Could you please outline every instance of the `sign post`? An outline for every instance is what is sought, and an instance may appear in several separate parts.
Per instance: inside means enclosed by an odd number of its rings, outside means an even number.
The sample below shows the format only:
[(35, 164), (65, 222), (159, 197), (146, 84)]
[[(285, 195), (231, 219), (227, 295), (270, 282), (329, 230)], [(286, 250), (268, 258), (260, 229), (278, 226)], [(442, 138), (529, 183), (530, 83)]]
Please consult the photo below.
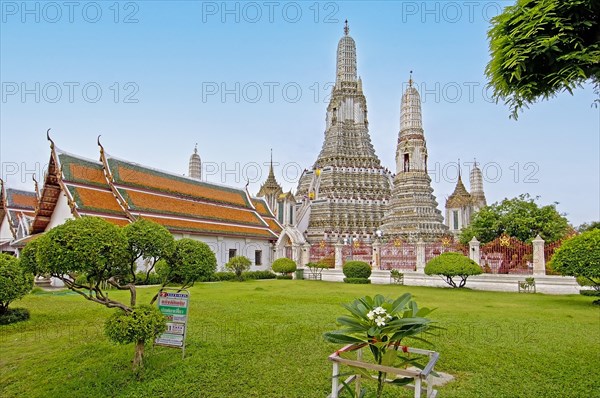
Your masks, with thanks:
[(187, 325), (189, 310), (189, 301), (190, 295), (189, 291), (169, 288), (164, 288), (159, 292), (158, 301), (158, 307), (161, 312), (167, 319), (167, 330), (155, 339), (155, 345), (182, 349), (182, 359), (185, 354), (185, 340), (187, 329)]

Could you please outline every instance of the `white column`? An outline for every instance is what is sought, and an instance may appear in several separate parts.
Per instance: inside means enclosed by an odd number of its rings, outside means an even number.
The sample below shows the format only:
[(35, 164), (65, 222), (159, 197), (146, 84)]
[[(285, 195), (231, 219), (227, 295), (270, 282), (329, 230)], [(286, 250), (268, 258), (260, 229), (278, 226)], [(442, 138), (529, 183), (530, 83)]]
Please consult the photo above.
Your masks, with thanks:
[(343, 254), (342, 247), (343, 249), (343, 244), (339, 243), (335, 243), (334, 245), (335, 251), (335, 268), (338, 269), (342, 269), (343, 263)]
[(544, 248), (545, 242), (538, 234), (532, 242), (533, 248), (533, 275), (546, 275)]
[(420, 237), (416, 244), (416, 271), (420, 273), (424, 273), (425, 263), (425, 243)]
[(374, 241), (372, 247), (372, 268), (375, 269), (380, 269), (380, 251), (381, 243), (378, 241)]
[(473, 237), (469, 242), (469, 258), (474, 261), (479, 265), (481, 265), (480, 262), (480, 243), (476, 238), (474, 235)]

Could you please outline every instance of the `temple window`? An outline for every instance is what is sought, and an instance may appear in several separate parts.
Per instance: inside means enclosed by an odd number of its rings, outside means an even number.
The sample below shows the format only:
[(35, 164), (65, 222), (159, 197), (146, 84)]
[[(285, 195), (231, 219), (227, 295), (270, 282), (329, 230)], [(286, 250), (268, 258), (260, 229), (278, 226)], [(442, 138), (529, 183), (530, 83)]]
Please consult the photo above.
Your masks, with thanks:
[(237, 255), (237, 249), (229, 249), (228, 254), (229, 260), (230, 260)]
[(456, 210), (454, 210), (453, 213), (453, 228), (454, 230), (458, 230), (459, 228), (459, 212)]
[(403, 170), (404, 172), (408, 172), (410, 171), (409, 154), (405, 153), (404, 155)]
[(256, 250), (255, 253), (255, 265), (260, 266), (258, 265), (262, 265), (262, 250)]

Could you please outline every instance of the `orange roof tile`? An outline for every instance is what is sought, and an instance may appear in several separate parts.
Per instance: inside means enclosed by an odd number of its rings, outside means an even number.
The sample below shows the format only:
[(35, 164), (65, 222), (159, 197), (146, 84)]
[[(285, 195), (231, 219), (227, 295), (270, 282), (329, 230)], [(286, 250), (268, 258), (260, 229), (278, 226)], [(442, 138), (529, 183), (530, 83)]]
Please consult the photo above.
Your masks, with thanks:
[(85, 211), (85, 210), (109, 214), (121, 215), (121, 216), (126, 217), (125, 213), (118, 203), (115, 197), (111, 191), (87, 188), (79, 186), (67, 185), (67, 187), (76, 204), (77, 204), (78, 210)]
[(102, 163), (98, 162), (94, 162), (63, 153), (59, 155), (63, 174), (63, 181), (75, 182), (87, 185), (99, 186), (108, 188), (108, 183), (104, 175)]
[(33, 211), (37, 203), (37, 199), (34, 193), (28, 194), (13, 191), (13, 192), (9, 200), (11, 201), (7, 204), (11, 207), (16, 207), (24, 209), (30, 209)]
[(246, 224), (265, 227), (258, 215), (254, 211), (237, 208), (213, 204), (199, 202), (181, 198), (171, 197), (121, 188), (118, 188), (119, 192), (127, 201), (131, 211), (134, 212), (137, 210), (165, 214), (171, 214), (180, 216)]
[(256, 198), (252, 198), (252, 202), (256, 209), (262, 217), (263, 216), (270, 217), (275, 217), (272, 213), (268, 208), (265, 202), (261, 199)]
[(267, 229), (258, 229), (244, 226), (240, 226), (217, 224), (208, 223), (200, 221), (184, 220), (157, 217), (144, 215), (144, 219), (149, 219), (158, 223), (164, 226), (168, 229), (172, 231), (199, 232), (213, 234), (225, 234), (245, 236), (253, 236), (261, 238), (265, 238), (276, 239), (276, 236)]
[(168, 174), (141, 166), (127, 163), (113, 158), (109, 158), (108, 163), (116, 183), (121, 185), (126, 185), (143, 188), (148, 188), (180, 195), (201, 199), (207, 199), (216, 202), (225, 203), (245, 207), (249, 205), (245, 192), (239, 189), (230, 188), (203, 182), (190, 180), (186, 178)]
[(283, 230), (275, 220), (274, 218), (266, 218), (265, 216), (264, 220), (268, 223), (270, 229), (275, 232), (278, 233), (279, 233)]

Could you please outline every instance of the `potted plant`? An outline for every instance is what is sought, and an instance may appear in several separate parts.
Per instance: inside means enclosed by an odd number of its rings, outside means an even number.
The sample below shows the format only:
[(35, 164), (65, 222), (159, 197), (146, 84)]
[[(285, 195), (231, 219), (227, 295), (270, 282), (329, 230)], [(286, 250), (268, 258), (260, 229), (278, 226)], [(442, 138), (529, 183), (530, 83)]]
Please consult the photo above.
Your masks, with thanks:
[[(376, 380), (376, 397), (381, 398), (385, 384), (406, 385), (419, 377), (419, 389), (422, 373), (407, 370), (408, 366), (422, 369), (426, 366), (419, 360), (428, 359), (428, 356), (411, 355), (410, 352), (429, 355), (429, 363), (433, 357), (436, 361), (438, 354), (432, 351), (412, 349), (404, 345), (407, 339), (412, 339), (432, 345), (423, 337), (429, 334), (435, 329), (439, 329), (430, 319), (425, 318), (432, 310), (425, 308), (419, 309), (409, 292), (394, 300), (385, 298), (379, 294), (373, 297), (366, 296), (343, 305), (350, 314), (337, 318), (337, 322), (343, 327), (338, 330), (325, 333), (324, 338), (329, 342), (352, 345), (338, 351), (334, 355), (343, 351), (348, 352), (360, 347), (367, 347), (372, 355), (371, 361), (365, 360), (361, 357), (347, 363), (357, 376)], [(395, 376), (402, 375), (406, 376), (388, 379), (388, 374)], [(346, 382), (342, 382), (347, 389), (351, 391)], [(433, 365), (429, 365), (428, 373), (432, 370)], [(334, 378), (343, 375), (337, 374)], [(331, 360), (336, 361), (332, 355)]]

